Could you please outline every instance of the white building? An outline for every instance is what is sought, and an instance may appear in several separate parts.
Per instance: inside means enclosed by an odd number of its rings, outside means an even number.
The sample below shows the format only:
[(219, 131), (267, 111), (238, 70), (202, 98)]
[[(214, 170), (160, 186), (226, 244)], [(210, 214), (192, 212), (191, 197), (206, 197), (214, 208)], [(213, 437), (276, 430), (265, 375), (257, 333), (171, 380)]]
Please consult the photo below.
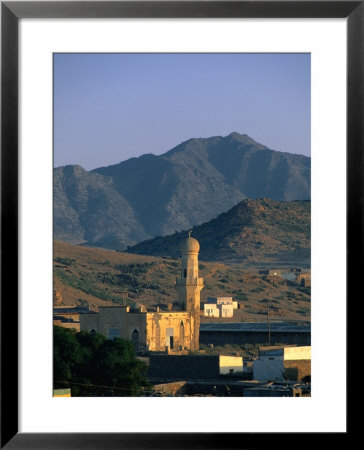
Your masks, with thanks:
[(203, 308), (204, 314), (204, 316), (209, 317), (218, 317), (220, 316), (220, 312), (219, 309), (216, 304), (205, 303), (203, 304), (204, 310)]
[(301, 346), (299, 347), (277, 347), (279, 348), (269, 347), (260, 349), (259, 354), (259, 359), (253, 361), (253, 378), (256, 380), (260, 380), (281, 381), (287, 378), (294, 379), (301, 379), (305, 376), (310, 375), (311, 371), (311, 346)]
[(221, 304), (217, 306), (220, 312), (220, 317), (225, 317), (223, 318), (229, 317), (233, 317), (233, 314), (234, 308), (232, 304)]
[(211, 317), (222, 317), (226, 318), (233, 317), (234, 309), (237, 309), (238, 305), (236, 301), (233, 301), (232, 297), (208, 297), (205, 302), (201, 302), (203, 306), (204, 316)]

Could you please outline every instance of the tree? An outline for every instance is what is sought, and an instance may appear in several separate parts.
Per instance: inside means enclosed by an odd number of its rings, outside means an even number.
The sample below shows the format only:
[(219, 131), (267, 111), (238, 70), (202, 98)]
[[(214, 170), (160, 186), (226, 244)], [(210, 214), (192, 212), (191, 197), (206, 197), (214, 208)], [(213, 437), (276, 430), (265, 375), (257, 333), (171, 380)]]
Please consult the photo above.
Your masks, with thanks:
[(76, 366), (82, 362), (82, 354), (80, 345), (77, 340), (75, 331), (56, 326), (54, 328), (54, 345), (53, 349), (54, 353), (53, 363), (54, 371), (54, 380), (63, 381), (70, 381)]
[(141, 394), (143, 385), (145, 388), (148, 384), (146, 377), (147, 369), (147, 365), (136, 358), (134, 348), (131, 342), (120, 338), (112, 340), (106, 340), (102, 346), (100, 346), (95, 355), (93, 371), (95, 378), (104, 385), (114, 387), (114, 395), (133, 396)]
[(60, 382), (69, 382), (73, 396), (136, 396), (141, 394), (144, 388), (150, 387), (146, 377), (148, 366), (136, 357), (135, 351), (131, 342), (123, 339), (117, 338), (113, 340), (107, 340), (105, 336), (97, 333), (93, 334), (84, 331), (79, 333), (65, 328), (55, 326), (54, 339), (54, 384), (58, 386)]

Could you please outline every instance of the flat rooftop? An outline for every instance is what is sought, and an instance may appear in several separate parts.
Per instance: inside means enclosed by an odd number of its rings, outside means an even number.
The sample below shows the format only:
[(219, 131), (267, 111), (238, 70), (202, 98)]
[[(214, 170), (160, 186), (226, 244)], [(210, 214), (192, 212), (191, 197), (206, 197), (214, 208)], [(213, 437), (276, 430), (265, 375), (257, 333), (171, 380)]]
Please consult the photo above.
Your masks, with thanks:
[(73, 307), (69, 306), (71, 307), (54, 307), (53, 310), (53, 314), (90, 314), (95, 313), (92, 311), (88, 309), (90, 308), (86, 307), (78, 306)]

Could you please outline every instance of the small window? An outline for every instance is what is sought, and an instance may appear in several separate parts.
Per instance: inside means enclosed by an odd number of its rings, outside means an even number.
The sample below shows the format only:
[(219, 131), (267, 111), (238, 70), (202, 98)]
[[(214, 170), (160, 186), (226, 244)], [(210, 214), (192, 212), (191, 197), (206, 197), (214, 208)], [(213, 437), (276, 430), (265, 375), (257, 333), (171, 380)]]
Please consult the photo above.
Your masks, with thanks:
[(185, 268), (184, 270), (184, 278), (188, 277), (187, 276), (187, 272)]

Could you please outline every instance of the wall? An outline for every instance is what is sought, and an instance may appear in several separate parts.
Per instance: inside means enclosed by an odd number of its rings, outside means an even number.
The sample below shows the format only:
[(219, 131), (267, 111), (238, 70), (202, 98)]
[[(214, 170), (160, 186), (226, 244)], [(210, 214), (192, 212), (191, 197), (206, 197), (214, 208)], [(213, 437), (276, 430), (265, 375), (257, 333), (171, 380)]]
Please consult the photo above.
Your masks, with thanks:
[(219, 317), (220, 313), (220, 311), (217, 307), (216, 304), (209, 303), (205, 303), (203, 304), (204, 308), (204, 316), (213, 317)]
[(123, 310), (121, 317), (121, 333), (120, 337), (128, 340), (132, 340), (132, 335), (135, 329), (138, 333), (139, 339), (139, 346), (135, 349), (142, 352), (147, 350), (148, 346), (147, 339), (148, 339), (147, 332), (147, 313), (129, 313)]
[(285, 347), (284, 350), (284, 359), (285, 361), (292, 360), (304, 360), (311, 359), (311, 346), (300, 346), (298, 347)]
[(63, 322), (60, 320), (54, 320), (53, 323), (54, 325), (63, 327), (69, 329), (73, 329), (77, 331), (78, 333), (80, 330), (80, 323), (78, 322)]
[(110, 328), (116, 329), (116, 328), (120, 330), (120, 337), (123, 337), (123, 330), (125, 334), (125, 321), (122, 320), (123, 312), (125, 313), (121, 307), (99, 307), (99, 327), (96, 331), (108, 337), (108, 333)]
[(80, 327), (81, 331), (86, 331), (90, 332), (94, 329), (97, 333), (98, 332), (99, 326), (99, 314), (84, 314), (80, 315)]
[(149, 376), (152, 378), (171, 378), (183, 380), (188, 379), (202, 379), (219, 377), (219, 355), (177, 355), (151, 354), (150, 357)]
[(80, 315), (81, 330), (90, 331), (94, 330), (99, 333), (109, 338), (109, 329), (115, 329), (119, 330), (119, 337), (124, 339), (131, 340), (131, 336), (134, 330), (137, 330), (139, 335), (139, 350), (145, 350), (146, 344), (146, 313), (128, 313), (125, 308), (117, 307), (99, 307), (99, 314), (86, 314)]
[[(215, 345), (238, 344), (244, 344), (248, 343), (257, 344), (267, 344), (268, 340), (268, 332), (241, 332), (215, 331), (209, 330), (211, 331), (200, 331), (200, 342), (206, 345), (211, 344)], [(278, 343), (302, 345), (310, 345), (311, 341), (310, 332), (299, 332), (295, 333), (289, 332), (271, 332), (271, 343), (274, 344)]]
[(220, 374), (228, 374), (234, 372), (243, 372), (244, 368), (243, 363), (243, 358), (240, 356), (231, 356), (219, 355)]
[(287, 378), (288, 379), (294, 381), (302, 381), (306, 377), (311, 376), (311, 360), (290, 360), (284, 362), (284, 372)]
[(67, 320), (79, 321), (79, 318), (80, 314), (78, 313), (67, 313), (57, 312), (53, 314), (53, 315), (57, 317), (62, 317)]
[(265, 359), (261, 360), (253, 360), (253, 378), (256, 380), (268, 380), (272, 381), (283, 380), (284, 366), (282, 359), (278, 359), (270, 360)]
[(218, 307), (220, 311), (220, 316), (223, 317), (233, 317), (234, 312), (234, 308), (232, 304), (231, 305), (225, 304), (220, 304), (222, 305), (218, 305)]
[(146, 342), (147, 350), (152, 351), (164, 351), (169, 342), (167, 331), (168, 331), (171, 336), (171, 329), (173, 334), (173, 349), (178, 350), (188, 348), (186, 349), (191, 349), (191, 324), (190, 315), (186, 312), (168, 312), (166, 313), (148, 313), (146, 318), (147, 338)]

